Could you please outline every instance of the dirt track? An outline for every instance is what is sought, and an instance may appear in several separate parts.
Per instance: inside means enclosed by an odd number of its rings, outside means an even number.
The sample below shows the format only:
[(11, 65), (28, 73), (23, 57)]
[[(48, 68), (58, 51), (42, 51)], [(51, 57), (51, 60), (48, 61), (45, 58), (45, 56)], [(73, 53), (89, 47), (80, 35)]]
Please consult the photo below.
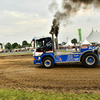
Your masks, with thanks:
[(32, 55), (17, 55), (13, 56), (0, 56), (0, 88), (9, 88), (14, 89), (16, 88), (20, 90), (21, 89), (29, 90), (30, 91), (36, 90), (36, 91), (40, 90), (47, 91), (54, 91), (72, 93), (99, 93), (100, 95), (100, 65), (96, 66), (96, 68), (84, 68), (81, 63), (67, 64), (60, 64), (55, 66), (51, 69), (45, 69), (41, 67), (43, 66), (38, 66), (33, 64), (33, 59)]

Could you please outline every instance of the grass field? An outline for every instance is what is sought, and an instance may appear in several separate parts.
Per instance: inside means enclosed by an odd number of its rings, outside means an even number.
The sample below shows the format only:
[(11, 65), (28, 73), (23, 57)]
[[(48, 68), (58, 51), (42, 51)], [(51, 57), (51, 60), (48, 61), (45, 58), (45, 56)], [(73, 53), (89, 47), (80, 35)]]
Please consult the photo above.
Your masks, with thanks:
[(98, 94), (70, 94), (62, 93), (48, 92), (44, 92), (40, 91), (38, 92), (36, 91), (32, 92), (20, 90), (21, 91), (17, 90), (4, 89), (0, 89), (0, 100), (100, 100), (100, 95)]

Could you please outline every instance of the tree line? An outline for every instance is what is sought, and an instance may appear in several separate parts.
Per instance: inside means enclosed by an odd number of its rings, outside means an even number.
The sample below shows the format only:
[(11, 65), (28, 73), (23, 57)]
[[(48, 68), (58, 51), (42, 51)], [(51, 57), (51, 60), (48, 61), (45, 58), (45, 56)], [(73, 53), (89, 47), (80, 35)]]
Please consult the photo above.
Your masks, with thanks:
[[(16, 42), (11, 44), (10, 42), (9, 42), (4, 45), (5, 49), (11, 49), (20, 48), (27, 47), (25, 46), (31, 47), (31, 43), (28, 43), (25, 39), (22, 43), (22, 45), (21, 45)], [(0, 42), (1, 48), (3, 48), (3, 44), (1, 43)]]
[[(16, 42), (12, 44), (9, 42), (5, 44), (5, 49), (9, 49), (22, 48), (26, 46), (31, 47), (31, 43), (28, 43), (25, 39), (23, 42), (22, 40), (22, 45), (21, 45)], [(72, 44), (73, 42), (74, 46), (77, 42), (77, 39), (75, 38), (74, 37), (71, 41)], [(65, 45), (66, 43), (67, 42), (63, 42), (61, 43)], [(3, 49), (3, 46), (1, 42), (0, 44)]]

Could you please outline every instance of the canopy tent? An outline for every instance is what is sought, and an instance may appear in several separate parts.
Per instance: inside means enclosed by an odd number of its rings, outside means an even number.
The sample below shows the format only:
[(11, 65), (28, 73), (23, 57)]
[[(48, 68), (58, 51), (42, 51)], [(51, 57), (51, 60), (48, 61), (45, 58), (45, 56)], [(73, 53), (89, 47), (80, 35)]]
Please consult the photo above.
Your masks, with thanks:
[(58, 39), (58, 44), (63, 44), (59, 41)]
[(73, 46), (74, 44), (73, 45), (69, 39), (66, 45), (67, 46)]
[(100, 44), (100, 42), (98, 42), (95, 44)]
[(87, 39), (87, 41), (91, 43), (95, 43), (100, 42), (100, 32), (96, 32), (98, 31), (95, 32), (93, 29), (89, 35), (88, 35), (86, 39)]
[(91, 45), (91, 43), (86, 40), (88, 39), (85, 39), (82, 43), (82, 45)]

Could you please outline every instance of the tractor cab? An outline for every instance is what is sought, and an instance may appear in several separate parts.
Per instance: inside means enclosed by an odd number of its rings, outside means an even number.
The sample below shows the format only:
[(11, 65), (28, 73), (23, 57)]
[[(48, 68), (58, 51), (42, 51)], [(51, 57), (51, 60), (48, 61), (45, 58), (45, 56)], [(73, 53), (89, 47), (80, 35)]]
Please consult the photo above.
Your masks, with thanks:
[(39, 54), (42, 53), (49, 51), (52, 51), (52, 44), (51, 37), (43, 37), (41, 38), (33, 38), (32, 42), (33, 50), (33, 55)]

